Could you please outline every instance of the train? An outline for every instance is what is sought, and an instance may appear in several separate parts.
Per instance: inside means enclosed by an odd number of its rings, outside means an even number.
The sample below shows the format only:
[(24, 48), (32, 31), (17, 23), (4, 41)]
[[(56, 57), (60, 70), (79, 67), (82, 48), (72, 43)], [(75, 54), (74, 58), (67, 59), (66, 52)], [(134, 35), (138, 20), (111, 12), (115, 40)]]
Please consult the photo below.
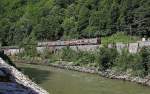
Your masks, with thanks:
[[(71, 46), (71, 48), (75, 50), (77, 46), (79, 48), (77, 49), (85, 50), (98, 48), (101, 43), (101, 42), (100, 38), (92, 38), (90, 39), (80, 39), (76, 40), (60, 41), (61, 40), (56, 41), (40, 42), (37, 43), (39, 44), (26, 44), (29, 45), (37, 45), (36, 49), (37, 49), (38, 52), (43, 52), (45, 48), (48, 48), (52, 50), (61, 49), (66, 46)], [(15, 55), (24, 51), (24, 48), (21, 48), (17, 46), (9, 46), (4, 47), (0, 47), (0, 52), (1, 50), (4, 51), (5, 54), (10, 55)]]
[(38, 45), (39, 47), (44, 46), (69, 46), (82, 45), (96, 45), (101, 44), (101, 39), (99, 38), (92, 38), (90, 39), (81, 39), (75, 40), (61, 41), (60, 40), (56, 41), (44, 42), (38, 42)]

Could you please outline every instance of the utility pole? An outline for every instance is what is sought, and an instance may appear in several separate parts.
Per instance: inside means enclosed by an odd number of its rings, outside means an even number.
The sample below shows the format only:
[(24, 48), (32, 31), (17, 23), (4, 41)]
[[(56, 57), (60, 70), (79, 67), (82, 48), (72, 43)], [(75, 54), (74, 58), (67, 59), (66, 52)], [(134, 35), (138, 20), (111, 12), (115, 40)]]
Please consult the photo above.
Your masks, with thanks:
[(132, 33), (131, 35), (132, 31), (132, 26), (131, 23), (129, 29), (130, 27), (130, 40), (132, 40), (131, 37)]
[(0, 50), (1, 52), (1, 47), (2, 45), (0, 41), (0, 43)]
[(1, 54), (5, 53), (2, 51), (2, 45), (0, 41), (0, 54)]

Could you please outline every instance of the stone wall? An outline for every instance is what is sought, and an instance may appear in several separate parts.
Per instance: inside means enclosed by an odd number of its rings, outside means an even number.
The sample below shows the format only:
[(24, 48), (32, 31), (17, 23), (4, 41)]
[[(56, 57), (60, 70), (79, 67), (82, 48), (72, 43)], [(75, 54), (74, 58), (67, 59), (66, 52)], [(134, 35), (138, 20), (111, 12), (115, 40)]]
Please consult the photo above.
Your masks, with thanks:
[[(74, 46), (69, 46), (71, 49), (77, 51), (77, 50), (86, 51), (94, 51), (94, 50), (99, 48), (101, 46), (99, 45), (76, 45)], [(48, 48), (47, 49), (56, 51), (61, 49), (65, 47), (68, 47), (66, 46), (52, 46), (50, 47), (37, 47), (37, 51), (39, 52), (43, 52), (44, 50), (44, 49)]]
[[(100, 45), (100, 44), (96, 45), (83, 45), (69, 46), (70, 48), (76, 51), (78, 50), (85, 51), (93, 51), (101, 46)], [(36, 48), (37, 52), (42, 53), (46, 50), (44, 49), (49, 49), (51, 51), (56, 51), (61, 49), (68, 46), (48, 46), (50, 47), (46, 46), (41, 47), (43, 46), (39, 47), (41, 46), (37, 47)], [(25, 49), (21, 48), (17, 47), (19, 48), (13, 48), (1, 49), (4, 50), (4, 53), (10, 56), (13, 55), (15, 55), (24, 51), (24, 50)]]
[[(4, 74), (2, 75), (0, 75), (1, 76), (3, 76), (9, 78), (9, 80), (4, 82), (1, 82), (0, 85), (0, 89), (4, 88), (4, 86), (8, 88), (5, 89), (9, 89), (11, 87), (12, 90), (16, 90), (18, 88), (20, 90), (22, 90), (22, 93), (21, 92), (19, 93), (8, 93), (6, 92), (6, 94), (45, 94), (49, 94), (47, 91), (40, 87), (36, 84), (33, 82), (27, 77), (15, 68), (14, 67), (7, 64), (4, 60), (0, 58), (0, 68), (1, 74)], [(7, 76), (3, 75), (6, 74)], [(4, 94), (5, 94), (5, 93), (1, 93)]]
[[(126, 48), (131, 53), (138, 53), (136, 52), (140, 51), (141, 48), (145, 46), (150, 46), (150, 41), (143, 41), (145, 42), (141, 41), (137, 41), (139, 42), (132, 43), (128, 43), (124, 44), (126, 43), (122, 43), (120, 42), (115, 44), (115, 47), (114, 44), (110, 44), (109, 43), (108, 48), (111, 48), (116, 47), (117, 51), (120, 52), (124, 49)], [(102, 44), (92, 45), (92, 44), (90, 45), (73, 45), (69, 46), (70, 48), (74, 50), (89, 51), (95, 51), (95, 49), (99, 49), (97, 48), (102, 47)], [(38, 46), (37, 48), (36, 46), (37, 52), (42, 53), (46, 50), (44, 49), (48, 49), (52, 51), (56, 51), (61, 49), (67, 46)], [(6, 49), (3, 49), (5, 54), (10, 55), (14, 55), (24, 51), (24, 49), (22, 48), (10, 48)]]
[(119, 42), (121, 43), (116, 43), (114, 47), (113, 44), (109, 44), (108, 47), (108, 48), (112, 48), (115, 47), (116, 48), (118, 52), (120, 52), (124, 49), (127, 49), (129, 52), (134, 54), (135, 53), (139, 52), (142, 47), (149, 47), (150, 45), (150, 41), (137, 41), (139, 42), (132, 43), (128, 43), (124, 44), (126, 43), (123, 43)]

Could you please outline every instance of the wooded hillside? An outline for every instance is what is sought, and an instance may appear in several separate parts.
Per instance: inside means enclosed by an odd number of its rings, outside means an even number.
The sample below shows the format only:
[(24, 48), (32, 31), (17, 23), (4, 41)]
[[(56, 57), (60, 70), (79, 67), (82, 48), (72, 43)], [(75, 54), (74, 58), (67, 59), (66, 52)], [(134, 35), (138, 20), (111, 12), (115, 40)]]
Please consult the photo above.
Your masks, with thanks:
[(0, 0), (0, 42), (4, 45), (17, 45), (29, 39), (34, 39), (39, 41), (48, 40), (68, 39), (87, 38), (106, 36), (112, 35), (117, 32), (124, 32), (127, 34), (141, 36), (150, 36), (150, 0)]

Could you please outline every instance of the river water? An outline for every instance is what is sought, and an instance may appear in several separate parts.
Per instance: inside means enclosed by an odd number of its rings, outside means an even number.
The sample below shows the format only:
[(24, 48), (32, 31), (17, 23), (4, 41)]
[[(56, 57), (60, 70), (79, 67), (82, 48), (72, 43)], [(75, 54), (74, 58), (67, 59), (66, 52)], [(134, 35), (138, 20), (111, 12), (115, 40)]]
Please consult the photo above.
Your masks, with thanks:
[(124, 81), (117, 80), (113, 80), (101, 77), (97, 75), (84, 73), (67, 70), (55, 68), (47, 66), (36, 65), (22, 64), (17, 64), (17, 66), (21, 68), (25, 74), (29, 76), (30, 78), (36, 82), (45, 89), (52, 94), (150, 94), (150, 87), (147, 87), (133, 83)]

